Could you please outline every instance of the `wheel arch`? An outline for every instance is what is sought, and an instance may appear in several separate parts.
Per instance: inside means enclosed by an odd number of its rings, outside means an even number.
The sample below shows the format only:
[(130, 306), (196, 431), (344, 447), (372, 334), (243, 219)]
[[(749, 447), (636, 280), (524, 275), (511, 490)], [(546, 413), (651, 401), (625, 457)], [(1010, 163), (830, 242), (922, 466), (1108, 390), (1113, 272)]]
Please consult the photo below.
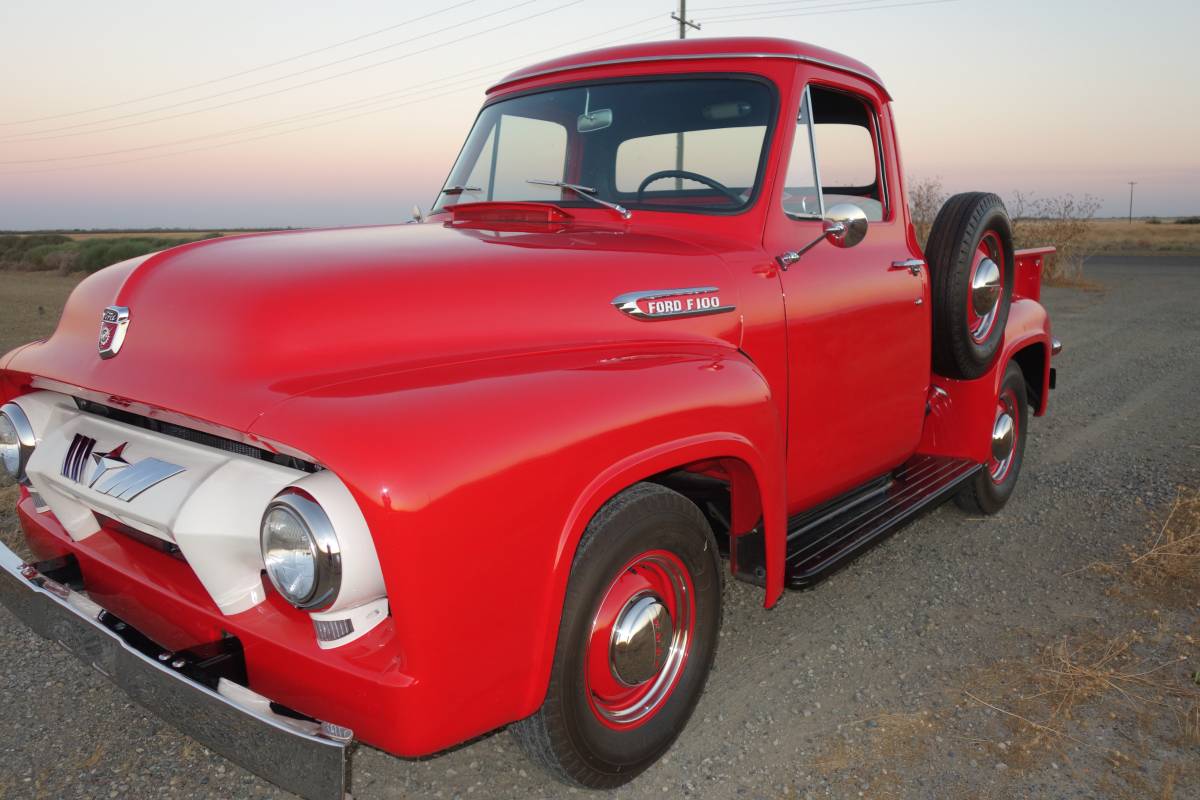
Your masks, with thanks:
[(1047, 343), (1039, 337), (1019, 344), (1009, 358), (1020, 367), (1027, 386), (1029, 405), (1035, 416), (1043, 416), (1046, 410), (1049, 390), (1049, 349)]

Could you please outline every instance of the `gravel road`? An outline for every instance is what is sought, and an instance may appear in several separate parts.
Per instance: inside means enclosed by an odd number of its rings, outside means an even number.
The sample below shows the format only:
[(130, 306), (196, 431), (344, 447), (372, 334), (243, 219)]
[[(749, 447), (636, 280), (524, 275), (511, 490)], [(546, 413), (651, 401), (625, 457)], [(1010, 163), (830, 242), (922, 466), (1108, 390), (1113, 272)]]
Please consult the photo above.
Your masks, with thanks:
[[(1200, 487), (1200, 321), (1200, 260), (1180, 258), (1106, 258), (1089, 261), (1087, 275), (1103, 286), (1097, 291), (1050, 289), (1044, 297), (1065, 350), (1056, 361), (1060, 379), (1047, 417), (1034, 421), (1017, 496), (999, 516), (980, 520), (947, 505), (917, 522), (810, 592), (788, 594), (775, 610), (763, 611), (760, 590), (729, 580), (725, 592), (725, 619), (715, 670), (691, 723), (665, 760), (611, 797), (879, 797), (883, 798), (1136, 797), (1200, 798), (1197, 747), (1176, 723), (1184, 708), (1133, 707), (1127, 699), (1091, 699), (1051, 725), (1061, 736), (1025, 726), (1010, 715), (1015, 676), (1057, 641), (1083, 642), (1138, 631), (1136, 651), (1149, 660), (1182, 646), (1189, 661), (1172, 663), (1161, 674), (1200, 669), (1196, 597), (1160, 604), (1120, 591), (1112, 577), (1081, 567), (1120, 558), (1123, 546), (1145, 540), (1151, 518), (1166, 512), (1179, 485)], [(175, 732), (56, 646), (36, 638), (0, 609), (0, 798), (289, 797)], [(483, 797), (546, 798), (583, 794), (550, 781), (526, 762), (506, 734), (497, 733), (437, 757), (407, 762), (364, 747), (355, 754), (353, 789), (355, 798)], [(3, 540), (15, 544), (14, 519), (6, 508), (0, 517)]]

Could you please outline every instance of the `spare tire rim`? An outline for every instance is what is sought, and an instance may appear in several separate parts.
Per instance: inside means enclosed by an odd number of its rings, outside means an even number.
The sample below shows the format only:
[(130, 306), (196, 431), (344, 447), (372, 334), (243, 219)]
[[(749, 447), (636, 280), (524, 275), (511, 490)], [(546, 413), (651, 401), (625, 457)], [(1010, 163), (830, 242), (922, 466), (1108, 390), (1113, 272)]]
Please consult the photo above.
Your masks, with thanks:
[(610, 728), (627, 729), (643, 724), (661, 709), (676, 687), (683, 672), (693, 640), (695, 617), (695, 594), (690, 573), (678, 556), (666, 550), (653, 550), (639, 555), (625, 565), (607, 587), (594, 617), (587, 645), (584, 668), (588, 703), (598, 720)]
[(993, 427), (992, 442), (992, 452), (988, 466), (990, 477), (994, 483), (1001, 484), (1011, 472), (1021, 432), (1019, 428), (1019, 409), (1015, 390), (1006, 387), (1000, 394), (997, 400), (997, 408)]
[(987, 340), (994, 330), (1003, 295), (1005, 265), (1003, 251), (999, 237), (994, 231), (987, 231), (979, 243), (973, 257), (970, 279), (970, 288), (967, 300), (967, 322), (969, 335), (976, 344), (981, 344)]

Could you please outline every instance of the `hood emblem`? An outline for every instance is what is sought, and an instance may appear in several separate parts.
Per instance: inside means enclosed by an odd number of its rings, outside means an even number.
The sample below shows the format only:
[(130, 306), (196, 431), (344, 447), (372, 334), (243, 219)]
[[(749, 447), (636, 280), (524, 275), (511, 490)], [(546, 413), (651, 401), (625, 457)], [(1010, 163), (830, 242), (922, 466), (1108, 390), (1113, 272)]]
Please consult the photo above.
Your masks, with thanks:
[(129, 321), (129, 308), (120, 306), (109, 306), (103, 311), (98, 340), (99, 356), (104, 359), (112, 358), (119, 352), (124, 340)]
[(612, 305), (625, 314), (640, 320), (653, 320), (705, 315), (734, 311), (735, 306), (722, 304), (719, 287), (708, 286), (677, 289), (656, 290), (633, 292), (620, 295), (612, 300)]
[(65, 456), (61, 472), (63, 476), (78, 483), (86, 483), (89, 458), (95, 465), (86, 484), (100, 493), (129, 503), (140, 493), (186, 470), (182, 467), (153, 457), (131, 463), (123, 455), (128, 443), (122, 443), (106, 452), (94, 452), (96, 440), (81, 434), (76, 434)]

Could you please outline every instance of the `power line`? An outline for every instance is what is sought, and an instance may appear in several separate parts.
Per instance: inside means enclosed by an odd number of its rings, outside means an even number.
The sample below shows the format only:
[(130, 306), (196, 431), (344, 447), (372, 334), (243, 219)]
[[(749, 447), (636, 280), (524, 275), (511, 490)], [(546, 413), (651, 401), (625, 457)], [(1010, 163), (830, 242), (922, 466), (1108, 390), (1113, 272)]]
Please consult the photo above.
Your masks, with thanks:
[[(741, 16), (737, 15), (708, 19), (709, 24), (718, 23), (753, 21), (762, 21), (788, 18), (812, 16), (902, 8), (959, 2), (961, 0), (919, 0), (915, 2), (905, 2), (874, 6), (853, 8), (849, 7), (831, 8), (827, 10), (812, 10), (803, 12), (783, 14), (776, 14), (768, 13), (764, 16)], [(860, 3), (876, 2), (880, 0), (852, 0), (840, 4), (844, 6), (853, 5)], [(813, 6), (814, 9), (821, 7)]]
[[(484, 83), (465, 86), (373, 110), (282, 131), (184, 150), (161, 153), (127, 159), (83, 165), (75, 165), (27, 170), (15, 170), (1, 171), (0, 175), (20, 175), (70, 171), (127, 164), (218, 149), (304, 131), (389, 111), (410, 105), (435, 99), (459, 92), (487, 86), (491, 83), (491, 79)], [(602, 46), (611, 46), (625, 41), (631, 38), (640, 38), (651, 31), (640, 31), (634, 34), (623, 36)], [(579, 39), (560, 45), (534, 52), (543, 52), (571, 44)], [(611, 30), (629, 27), (636, 23), (631, 23)], [(584, 38), (592, 38), (601, 34), (594, 34)], [(660, 26), (655, 26), (654, 30), (658, 30)]]
[(799, 5), (817, 2), (817, 0), (772, 0), (769, 2), (739, 3), (731, 5), (717, 6), (707, 6), (692, 10), (701, 12), (751, 8), (761, 6)]
[[(457, 84), (476, 81), (481, 77), (473, 74), (493, 70), (502, 65), (517, 61), (527, 61), (533, 56), (572, 45), (582, 41), (614, 33), (658, 18), (658, 14), (522, 55), (479, 66), (434, 80), (290, 116), (238, 128), (171, 141), (101, 152), (66, 156), (0, 161), (0, 165), (13, 165), (47, 163), (98, 158), (190, 143), (198, 141), (235, 135), (347, 110), (369, 106), (388, 100), (415, 94), (427, 89), (447, 89)], [(640, 36), (641, 32), (620, 37)], [(645, 33), (657, 30), (657, 26)]]
[(162, 97), (221, 82), (288, 63), (359, 41), (445, 13), (481, 0), (462, 0), (462, 1), (401, 22), (344, 40), (272, 62), (214, 78), (148, 95), (94, 107), (23, 120), (0, 122), (0, 126), (10, 126), (52, 120), (124, 106)]
[[(541, 1), (537, 0), (523, 0), (517, 3), (472, 19), (367, 51), (258, 82), (187, 100), (98, 120), (19, 134), (1, 139), (7, 141), (19, 138), (25, 141), (40, 141), (27, 138), (113, 122), (180, 107), (233, 94), (331, 67), (433, 36)], [(374, 63), (336, 74), (216, 106), (209, 108), (220, 108), (305, 87), (394, 62), (414, 55), (410, 53), (398, 57)], [(499, 25), (485, 32), (490, 32), (538, 17), (584, 1), (573, 0), (564, 5), (523, 18)], [(470, 38), (466, 36), (416, 52), (423, 52)], [(131, 123), (125, 127), (157, 121), (151, 120)], [(108, 128), (103, 130), (113, 130), (118, 128)]]

